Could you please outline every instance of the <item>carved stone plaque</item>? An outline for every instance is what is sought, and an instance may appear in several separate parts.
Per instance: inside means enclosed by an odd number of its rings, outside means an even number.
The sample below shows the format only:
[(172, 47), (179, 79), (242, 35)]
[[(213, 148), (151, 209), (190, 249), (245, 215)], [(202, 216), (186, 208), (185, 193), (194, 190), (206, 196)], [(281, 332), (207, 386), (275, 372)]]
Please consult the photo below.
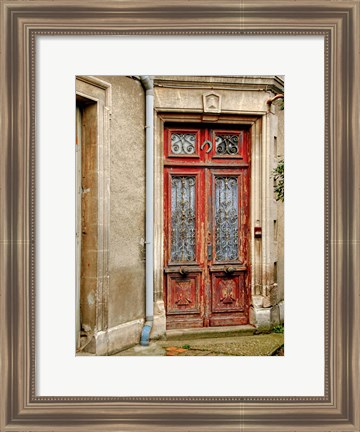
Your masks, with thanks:
[(221, 96), (215, 93), (209, 93), (203, 95), (203, 106), (204, 112), (211, 113), (220, 113), (221, 111)]

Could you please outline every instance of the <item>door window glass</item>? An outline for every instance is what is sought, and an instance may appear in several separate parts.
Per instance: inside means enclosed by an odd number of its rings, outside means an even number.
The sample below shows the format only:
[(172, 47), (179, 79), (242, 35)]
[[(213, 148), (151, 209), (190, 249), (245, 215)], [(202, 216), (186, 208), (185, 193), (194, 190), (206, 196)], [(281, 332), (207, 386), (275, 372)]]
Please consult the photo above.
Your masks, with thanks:
[(228, 177), (217, 176), (215, 179), (215, 229), (216, 237), (215, 241), (216, 247), (216, 261), (225, 261), (236, 260), (238, 257), (238, 178), (230, 176)]
[(172, 176), (171, 193), (171, 222), (172, 226), (171, 237), (171, 260), (176, 262), (177, 261), (195, 261), (195, 177), (191, 176)]

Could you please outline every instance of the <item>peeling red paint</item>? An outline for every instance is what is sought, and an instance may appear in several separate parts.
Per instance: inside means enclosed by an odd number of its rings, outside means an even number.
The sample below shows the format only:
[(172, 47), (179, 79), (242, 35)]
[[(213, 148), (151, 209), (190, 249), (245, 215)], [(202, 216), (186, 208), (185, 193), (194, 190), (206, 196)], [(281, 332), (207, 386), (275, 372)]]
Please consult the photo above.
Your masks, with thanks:
[[(166, 275), (165, 279), (164, 296), (166, 307), (168, 328), (184, 328), (244, 324), (248, 323), (250, 298), (250, 269), (248, 257), (249, 246), (250, 140), (248, 129), (242, 128), (235, 128), (232, 124), (231, 129), (223, 125), (218, 129), (213, 129), (202, 126), (196, 127), (192, 126), (188, 127), (171, 127), (165, 129), (164, 150), (164, 215), (165, 219), (164, 246), (164, 266)], [(191, 261), (171, 262), (172, 230), (171, 214), (172, 210), (171, 197), (172, 180), (173, 176), (192, 177), (196, 179), (195, 193), (196, 198), (195, 213), (195, 259)], [(238, 259), (227, 262), (216, 260), (215, 223), (215, 177), (230, 176), (237, 179), (238, 189)], [(194, 149), (188, 154), (178, 152), (174, 154), (171, 141), (171, 133), (195, 135)], [(216, 137), (222, 135), (238, 136), (238, 150), (236, 154), (229, 151), (222, 154), (216, 153)], [(187, 266), (187, 275), (179, 269)], [(213, 144), (201, 148), (204, 142)], [(227, 271), (228, 266), (232, 266), (232, 271)], [(186, 297), (188, 301), (177, 301)]]

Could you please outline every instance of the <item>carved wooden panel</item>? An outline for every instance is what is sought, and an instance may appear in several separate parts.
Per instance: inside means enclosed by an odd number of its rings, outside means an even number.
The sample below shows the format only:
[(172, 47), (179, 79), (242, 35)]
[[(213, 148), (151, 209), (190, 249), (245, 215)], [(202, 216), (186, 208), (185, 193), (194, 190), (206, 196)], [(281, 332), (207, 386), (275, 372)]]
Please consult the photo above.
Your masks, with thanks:
[(190, 274), (185, 276), (185, 277), (178, 274), (167, 274), (167, 314), (175, 314), (200, 313), (200, 278), (201, 274), (197, 274)]
[(234, 275), (227, 275), (222, 272), (212, 274), (212, 312), (239, 312), (244, 309), (245, 299), (245, 288), (244, 273), (240, 272)]

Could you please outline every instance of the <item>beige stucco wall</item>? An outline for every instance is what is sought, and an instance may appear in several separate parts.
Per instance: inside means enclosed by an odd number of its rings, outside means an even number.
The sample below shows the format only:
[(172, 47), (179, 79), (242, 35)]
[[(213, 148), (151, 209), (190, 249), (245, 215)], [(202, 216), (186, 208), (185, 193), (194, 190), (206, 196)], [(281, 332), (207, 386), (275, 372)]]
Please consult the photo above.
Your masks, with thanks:
[(108, 323), (109, 328), (131, 321), (143, 318), (145, 307), (145, 260), (143, 241), (145, 237), (145, 104), (144, 91), (139, 81), (124, 76), (102, 76), (101, 79), (110, 83), (112, 88), (111, 126), (110, 149), (110, 222), (109, 245), (109, 276)]

